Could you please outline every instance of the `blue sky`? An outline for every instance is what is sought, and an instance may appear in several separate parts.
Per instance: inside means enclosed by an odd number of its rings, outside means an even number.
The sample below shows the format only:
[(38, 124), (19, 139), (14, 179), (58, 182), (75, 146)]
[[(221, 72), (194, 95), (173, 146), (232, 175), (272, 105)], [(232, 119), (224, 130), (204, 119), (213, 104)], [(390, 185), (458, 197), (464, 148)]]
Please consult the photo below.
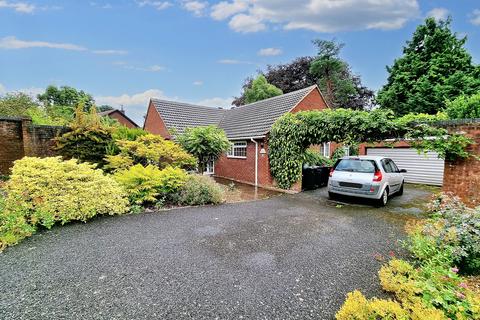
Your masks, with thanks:
[(24, 0), (0, 0), (0, 94), (11, 91), (39, 92), (49, 84), (73, 86), (93, 94), (99, 104), (107, 103), (117, 107), (122, 104), (130, 115), (141, 124), (149, 97), (172, 99), (213, 106), (227, 106), (235, 95), (239, 94), (243, 80), (268, 64), (288, 62), (296, 57), (316, 54), (310, 40), (317, 38), (326, 39), (334, 38), (346, 44), (342, 56), (361, 77), (366, 85), (376, 90), (384, 84), (387, 76), (385, 67), (401, 54), (402, 47), (426, 15), (441, 18), (451, 15), (453, 19), (453, 29), (460, 34), (468, 36), (467, 46), (476, 63), (480, 63), (480, 1), (472, 0), (419, 1), (415, 0), (230, 0), (226, 1), (180, 0), (94, 0), (90, 1)]

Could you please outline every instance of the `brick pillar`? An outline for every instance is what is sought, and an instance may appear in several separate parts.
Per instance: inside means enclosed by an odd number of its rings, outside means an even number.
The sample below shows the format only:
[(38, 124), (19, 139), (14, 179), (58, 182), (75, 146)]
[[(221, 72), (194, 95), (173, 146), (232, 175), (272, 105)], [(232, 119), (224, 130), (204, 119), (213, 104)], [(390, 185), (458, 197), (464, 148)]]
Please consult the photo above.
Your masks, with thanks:
[(22, 118), (21, 121), (22, 136), (23, 144), (24, 156), (34, 156), (33, 138), (31, 133), (32, 127), (32, 120), (29, 118)]

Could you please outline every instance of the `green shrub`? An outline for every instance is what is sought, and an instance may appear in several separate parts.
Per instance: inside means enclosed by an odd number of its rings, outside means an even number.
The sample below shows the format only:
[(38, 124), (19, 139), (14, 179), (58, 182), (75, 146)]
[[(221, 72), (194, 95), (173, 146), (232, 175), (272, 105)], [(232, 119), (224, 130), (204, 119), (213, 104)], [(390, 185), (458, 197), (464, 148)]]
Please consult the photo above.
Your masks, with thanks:
[(448, 115), (451, 119), (478, 118), (480, 118), (480, 93), (469, 96), (462, 95), (456, 98), (452, 101), (447, 101), (446, 106), (446, 111)]
[(188, 180), (181, 190), (177, 200), (179, 204), (184, 205), (194, 205), (217, 204), (223, 202), (223, 198), (224, 194), (223, 189), (211, 178), (207, 176), (199, 175), (190, 175)]
[(15, 161), (10, 178), (5, 185), (6, 196), (0, 218), (0, 242), (4, 245), (16, 243), (21, 239), (32, 234), (38, 225), (50, 228), (57, 220), (63, 224), (69, 221), (76, 220), (85, 221), (97, 215), (104, 214), (112, 215), (125, 213), (128, 209), (128, 202), (126, 194), (120, 185), (112, 178), (105, 175), (101, 170), (95, 169), (95, 165), (84, 163), (79, 163), (75, 160), (62, 161), (61, 157), (42, 158), (26, 157), (20, 160)]
[(313, 166), (332, 166), (333, 164), (332, 160), (328, 158), (323, 156), (318, 152), (308, 149), (304, 152), (303, 157), (303, 163), (306, 164)]
[(68, 159), (77, 159), (83, 162), (95, 163), (101, 166), (105, 165), (105, 157), (112, 143), (112, 135), (111, 128), (103, 126), (97, 113), (94, 107), (89, 114), (85, 114), (83, 110), (83, 103), (77, 107), (76, 112), (75, 119), (70, 126), (70, 131), (57, 138), (55, 149), (64, 157)]
[(161, 170), (152, 165), (143, 166), (138, 164), (127, 169), (116, 172), (114, 175), (115, 180), (121, 184), (128, 193), (129, 197), (130, 203), (140, 205), (149, 203), (152, 204), (160, 200), (170, 196), (179, 191), (180, 188), (184, 185), (187, 180), (187, 174), (183, 169), (170, 167)]

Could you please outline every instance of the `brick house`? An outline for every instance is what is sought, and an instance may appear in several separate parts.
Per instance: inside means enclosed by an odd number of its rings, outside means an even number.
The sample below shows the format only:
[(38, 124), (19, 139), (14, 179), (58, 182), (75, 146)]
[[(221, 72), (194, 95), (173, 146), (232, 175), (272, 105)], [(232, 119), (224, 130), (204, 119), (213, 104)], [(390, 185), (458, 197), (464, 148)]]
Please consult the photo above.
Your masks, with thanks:
[(107, 116), (118, 121), (121, 124), (129, 128), (138, 128), (138, 125), (126, 115), (124, 110), (112, 109), (113, 110), (109, 110), (102, 112), (100, 112), (97, 114), (103, 117)]
[[(216, 125), (224, 130), (228, 138), (232, 143), (232, 149), (222, 156), (213, 164), (209, 165), (208, 172), (217, 176), (240, 182), (268, 188), (275, 188), (275, 182), (270, 173), (268, 154), (268, 137), (271, 127), (279, 117), (288, 112), (294, 113), (299, 111), (314, 110), (320, 110), (328, 108), (327, 103), (316, 85), (307, 88), (231, 109), (214, 108), (177, 102), (154, 99), (150, 100), (144, 125), (145, 130), (162, 136), (167, 139), (172, 139), (174, 134), (181, 134), (188, 127)], [(319, 148), (324, 155), (330, 156), (333, 151), (329, 144), (325, 144)], [(293, 188), (298, 191), (299, 184)]]

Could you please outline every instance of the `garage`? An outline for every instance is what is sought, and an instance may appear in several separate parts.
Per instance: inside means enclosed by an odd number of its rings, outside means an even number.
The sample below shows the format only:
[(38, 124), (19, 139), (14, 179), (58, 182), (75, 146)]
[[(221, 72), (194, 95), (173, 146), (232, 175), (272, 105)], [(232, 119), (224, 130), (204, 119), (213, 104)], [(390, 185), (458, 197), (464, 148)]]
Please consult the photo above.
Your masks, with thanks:
[(444, 160), (438, 157), (438, 154), (434, 152), (428, 152), (425, 156), (424, 152), (419, 154), (415, 148), (367, 148), (366, 153), (371, 156), (383, 156), (393, 159), (394, 161), (400, 169), (406, 169), (408, 173), (404, 174), (406, 182), (411, 183), (442, 186), (443, 182), (444, 168)]

